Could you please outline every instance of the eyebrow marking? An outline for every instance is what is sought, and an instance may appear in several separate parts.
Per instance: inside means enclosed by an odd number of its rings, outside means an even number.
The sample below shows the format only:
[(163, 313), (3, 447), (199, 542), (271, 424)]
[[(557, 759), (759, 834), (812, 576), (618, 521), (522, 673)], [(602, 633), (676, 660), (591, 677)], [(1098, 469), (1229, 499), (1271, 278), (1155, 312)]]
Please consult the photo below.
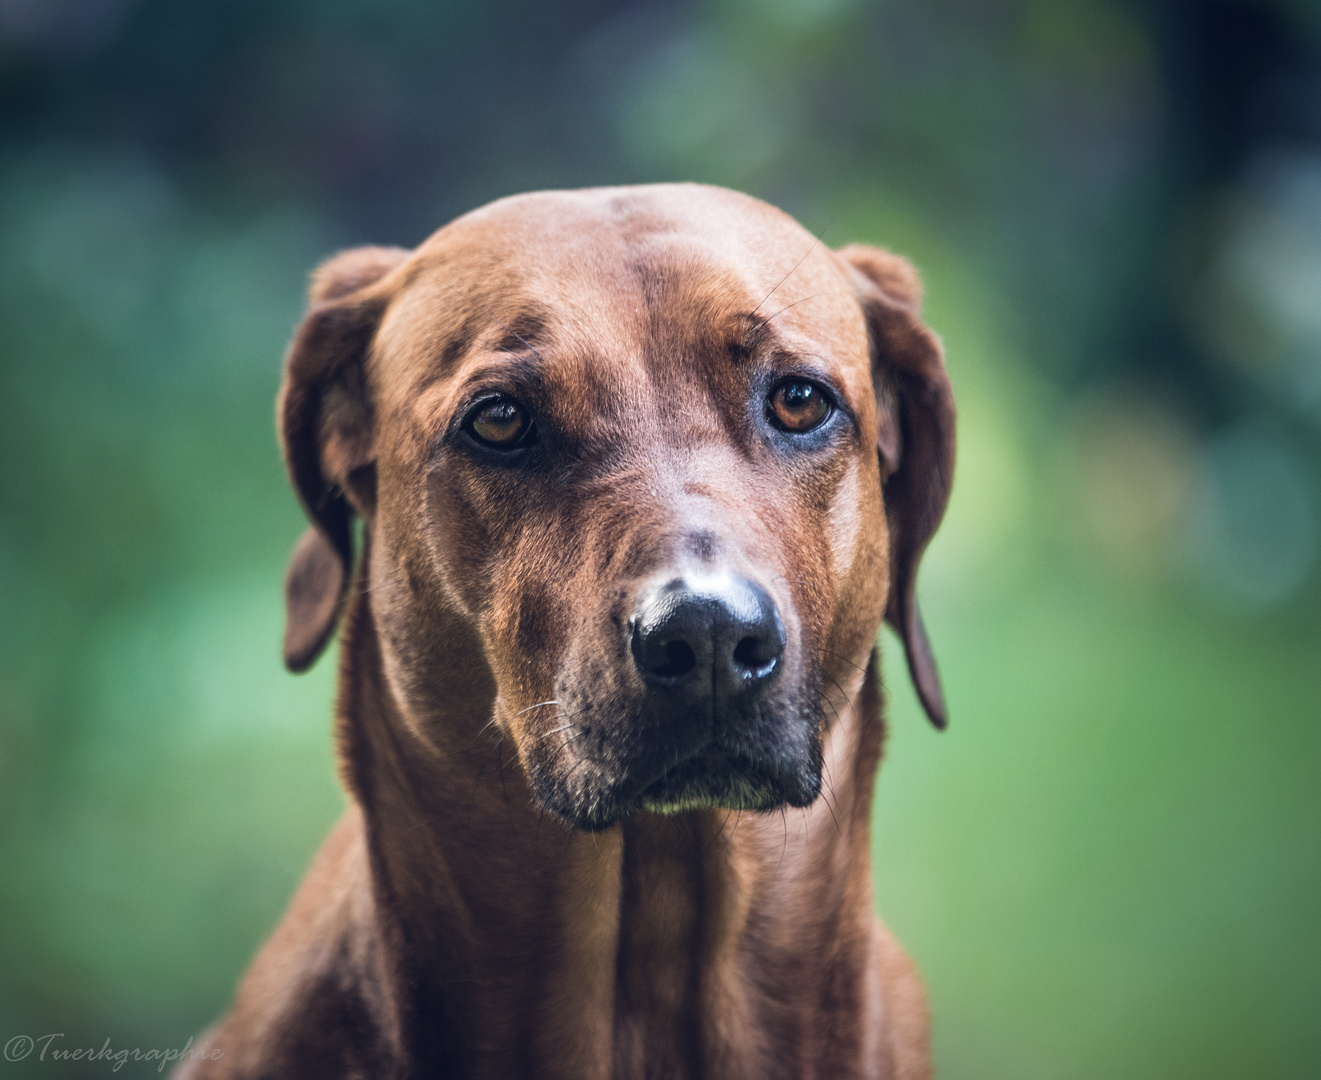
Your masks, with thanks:
[(548, 363), (535, 347), (526, 339), (497, 317), (490, 309), (483, 306), (483, 310), (491, 320), (498, 324), (509, 334), (520, 342), (539, 360), (544, 364)]

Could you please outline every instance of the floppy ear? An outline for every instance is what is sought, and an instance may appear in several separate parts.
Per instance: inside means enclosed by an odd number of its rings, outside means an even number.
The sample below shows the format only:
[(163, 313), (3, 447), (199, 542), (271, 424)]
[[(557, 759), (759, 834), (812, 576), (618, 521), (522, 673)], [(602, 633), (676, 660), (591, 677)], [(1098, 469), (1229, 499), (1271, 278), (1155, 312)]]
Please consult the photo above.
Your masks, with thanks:
[(916, 584), (919, 562), (946, 509), (952, 485), (955, 450), (955, 407), (938, 337), (920, 321), (921, 285), (909, 262), (879, 248), (851, 244), (836, 252), (846, 265), (865, 315), (871, 342), (872, 370), (878, 413), (878, 448), (890, 544), (890, 591), (885, 617), (903, 642), (911, 676), (927, 716), (939, 730), (947, 725), (947, 712), (937, 670), (916, 601)]
[(285, 665), (294, 672), (304, 671), (318, 658), (335, 630), (346, 596), (353, 563), (352, 520), (355, 505), (369, 508), (374, 500), (372, 408), (366, 389), (365, 361), (388, 298), (384, 292), (370, 288), (412, 254), (404, 249), (369, 247), (343, 252), (323, 264), (312, 276), (309, 310), (288, 349), (276, 417), (287, 470), (311, 523), (295, 547), (285, 580), (286, 626), (283, 649)]

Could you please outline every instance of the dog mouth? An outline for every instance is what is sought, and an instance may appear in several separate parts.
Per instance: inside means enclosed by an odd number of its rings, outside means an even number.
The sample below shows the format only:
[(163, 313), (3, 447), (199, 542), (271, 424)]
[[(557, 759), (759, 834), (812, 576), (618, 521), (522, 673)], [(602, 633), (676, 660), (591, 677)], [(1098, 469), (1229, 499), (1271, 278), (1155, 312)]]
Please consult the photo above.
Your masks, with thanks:
[(663, 757), (650, 755), (592, 792), (580, 790), (566, 799), (557, 799), (555, 808), (572, 826), (589, 831), (600, 831), (639, 811), (670, 815), (698, 809), (717, 808), (745, 811), (771, 811), (785, 806), (806, 807), (816, 800), (821, 787), (821, 754), (816, 738), (793, 753), (757, 752), (757, 747), (722, 745), (722, 740), (712, 738), (684, 753), (672, 748)]
[(753, 760), (715, 747), (708, 747), (664, 770), (660, 776), (645, 786), (633, 801), (638, 809), (665, 814), (706, 807), (720, 807), (738, 810), (770, 810), (792, 800), (784, 781)]
[(769, 811), (788, 806), (798, 808), (810, 806), (819, 795), (822, 781), (822, 755), (817, 725), (800, 716), (790, 727), (799, 729), (796, 734), (784, 730), (784, 722), (768, 724), (761, 732), (715, 733), (693, 739), (686, 748), (675, 742), (673, 730), (663, 743), (621, 758), (552, 754), (531, 760), (533, 787), (542, 806), (576, 829), (592, 832), (605, 831), (637, 811), (671, 815), (693, 810), (719, 808), (746, 811)]

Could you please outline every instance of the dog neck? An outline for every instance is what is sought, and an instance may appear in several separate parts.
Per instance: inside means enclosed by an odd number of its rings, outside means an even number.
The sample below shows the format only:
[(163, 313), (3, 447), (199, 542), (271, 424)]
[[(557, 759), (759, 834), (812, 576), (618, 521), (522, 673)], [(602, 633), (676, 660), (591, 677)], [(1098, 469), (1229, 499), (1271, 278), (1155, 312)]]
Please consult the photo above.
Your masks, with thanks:
[(795, 1060), (819, 1062), (837, 1052), (842, 1065), (872, 1051), (859, 1044), (877, 1024), (840, 1022), (877, 1006), (868, 979), (873, 920), (869, 843), (871, 799), (881, 748), (880, 692), (874, 659), (841, 686), (826, 739), (824, 792), (809, 809), (756, 814), (709, 808), (665, 816), (641, 812), (600, 833), (578, 832), (541, 812), (512, 750), (491, 722), (495, 686), (478, 651), (463, 649), (460, 629), (430, 674), (466, 691), (428, 696), (425, 709), (373, 615), (370, 590), (360, 590), (350, 605), (341, 646), (338, 730), (344, 780), (362, 811), (372, 894), (366, 981), (380, 986), (382, 1040), (402, 1075), (524, 1075), (535, 1061), (540, 1075), (771, 1075)]

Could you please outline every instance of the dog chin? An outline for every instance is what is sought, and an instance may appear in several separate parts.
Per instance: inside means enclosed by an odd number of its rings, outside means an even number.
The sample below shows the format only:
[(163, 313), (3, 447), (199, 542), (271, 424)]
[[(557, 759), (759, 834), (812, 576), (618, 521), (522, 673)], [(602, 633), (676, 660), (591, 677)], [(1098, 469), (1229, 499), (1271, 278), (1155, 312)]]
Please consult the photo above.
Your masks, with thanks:
[(777, 809), (783, 806), (806, 806), (816, 798), (820, 788), (820, 773), (807, 766), (791, 777), (776, 775), (748, 760), (722, 756), (710, 757), (705, 755), (690, 759), (671, 769), (641, 792), (637, 800), (638, 808), (658, 813), (671, 814), (695, 808), (722, 808), (735, 810), (764, 811)]
[(809, 806), (820, 795), (821, 771), (819, 764), (805, 763), (791, 775), (777, 775), (747, 760), (703, 755), (684, 761), (668, 770), (638, 793), (628, 798), (610, 797), (596, 798), (573, 805), (548, 807), (572, 827), (581, 831), (598, 832), (609, 828), (638, 811), (672, 815), (691, 810), (716, 808), (757, 812), (772, 811), (786, 806), (797, 808)]

